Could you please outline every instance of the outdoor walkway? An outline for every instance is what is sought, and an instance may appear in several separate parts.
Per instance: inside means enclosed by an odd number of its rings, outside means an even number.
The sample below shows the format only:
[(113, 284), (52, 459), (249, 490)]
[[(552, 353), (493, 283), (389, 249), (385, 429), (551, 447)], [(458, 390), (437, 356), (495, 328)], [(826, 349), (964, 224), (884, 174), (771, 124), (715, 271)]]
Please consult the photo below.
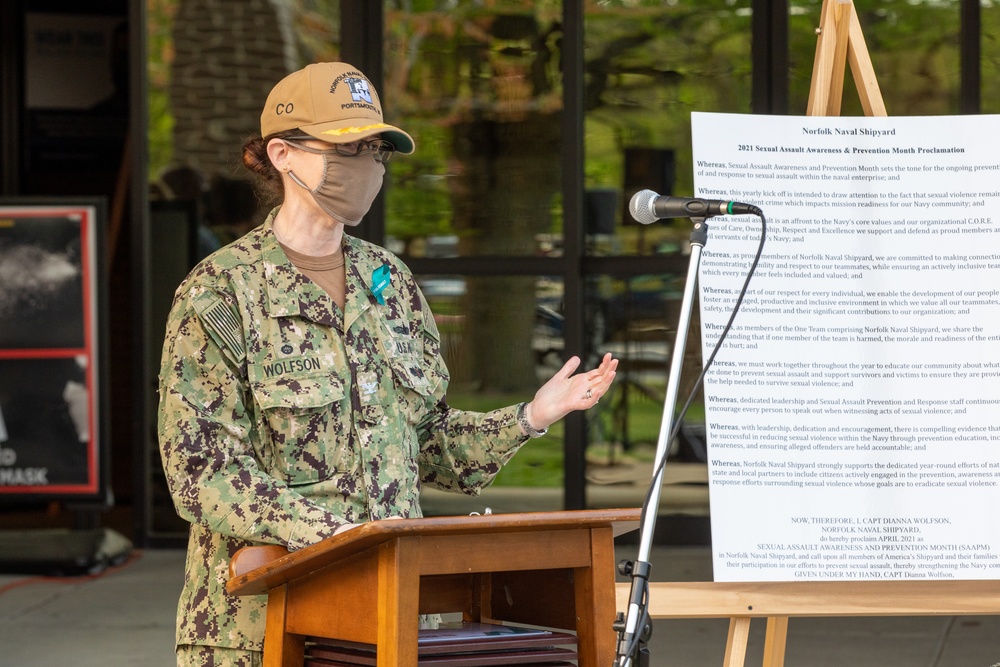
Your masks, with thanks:
[[(172, 667), (174, 608), (182, 580), (183, 552), (176, 550), (136, 552), (128, 563), (94, 578), (52, 579), (0, 576), (0, 664), (4, 667)], [(791, 619), (786, 667), (988, 667), (1000, 661), (1000, 617), (937, 618)], [(724, 620), (655, 621), (651, 645), (652, 665), (668, 667), (721, 667), (728, 625)], [(710, 579), (710, 553), (705, 547), (655, 547), (651, 559), (655, 579), (681, 581)], [(763, 653), (763, 620), (752, 631), (747, 665), (760, 665)], [(635, 557), (635, 546), (619, 548), (621, 558)]]
[[(182, 583), (184, 555), (181, 550), (135, 551), (127, 562), (96, 577), (56, 578), (0, 575), (0, 667), (172, 667), (175, 604)], [(990, 667), (1000, 662), (1000, 616), (992, 617), (828, 618), (791, 619), (785, 667)], [(653, 667), (721, 667), (729, 623), (725, 619), (656, 621), (650, 645)], [(462, 514), (489, 508), (495, 512), (535, 511), (561, 509), (558, 490), (492, 489), (480, 498), (428, 493), (424, 503), (427, 514)], [(712, 581), (711, 551), (707, 546), (675, 546), (660, 541), (650, 554), (653, 581)], [(676, 509), (687, 507), (688, 516), (697, 519), (707, 511), (698, 483), (683, 476), (699, 474), (693, 470), (681, 473), (678, 486), (665, 494)], [(638, 507), (645, 492), (629, 485), (588, 488), (588, 499), (596, 507)], [(764, 621), (754, 621), (746, 666), (762, 664)], [(637, 544), (619, 544), (617, 558), (636, 558)]]

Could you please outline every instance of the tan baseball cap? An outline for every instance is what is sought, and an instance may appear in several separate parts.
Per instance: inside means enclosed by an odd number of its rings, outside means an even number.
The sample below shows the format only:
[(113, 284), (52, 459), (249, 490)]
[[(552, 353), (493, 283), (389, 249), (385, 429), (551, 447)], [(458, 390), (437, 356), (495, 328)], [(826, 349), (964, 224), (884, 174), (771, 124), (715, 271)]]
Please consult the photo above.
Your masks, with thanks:
[(375, 88), (361, 71), (347, 63), (313, 63), (287, 76), (276, 84), (268, 96), (261, 118), (261, 133), (264, 138), (282, 131), (298, 129), (311, 136), (328, 143), (349, 143), (375, 135), (380, 135), (395, 146), (398, 152), (409, 155), (414, 149), (414, 141), (410, 135), (398, 128), (384, 123), (381, 105)]

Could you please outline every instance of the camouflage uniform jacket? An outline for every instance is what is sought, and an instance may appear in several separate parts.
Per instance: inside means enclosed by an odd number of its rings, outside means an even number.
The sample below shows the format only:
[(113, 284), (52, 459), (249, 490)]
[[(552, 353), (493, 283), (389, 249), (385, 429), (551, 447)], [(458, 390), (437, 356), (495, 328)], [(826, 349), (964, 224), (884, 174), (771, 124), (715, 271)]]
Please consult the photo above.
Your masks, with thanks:
[[(410, 272), (394, 255), (379, 247), (345, 235), (346, 299), (343, 313), (326, 293), (292, 266), (272, 233), (273, 211), (265, 224), (204, 260), (179, 286), (168, 321), (160, 375), (159, 442), (168, 485), (179, 515), (191, 522), (185, 580), (178, 611), (177, 643), (261, 650), (265, 617), (265, 596), (233, 597), (225, 591), (230, 556), (246, 544), (277, 543), (296, 549), (332, 535), (337, 526), (394, 516), (420, 517), (419, 484), (474, 494), (487, 485), (526, 439), (516, 423), (514, 406), (480, 414), (452, 409), (446, 404), (447, 370), (439, 354), (439, 336), (433, 317)], [(390, 281), (378, 297), (373, 275), (383, 275), (387, 266)]]

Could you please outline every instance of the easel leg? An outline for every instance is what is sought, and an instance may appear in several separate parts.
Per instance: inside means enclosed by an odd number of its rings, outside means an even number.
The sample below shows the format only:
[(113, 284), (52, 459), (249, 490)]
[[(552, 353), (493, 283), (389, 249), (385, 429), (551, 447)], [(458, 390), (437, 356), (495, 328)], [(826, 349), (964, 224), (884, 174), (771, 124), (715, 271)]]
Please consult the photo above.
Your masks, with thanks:
[(763, 667), (783, 667), (786, 647), (788, 623), (788, 617), (768, 617), (767, 622), (764, 650)]
[(749, 634), (750, 623), (751, 619), (748, 617), (734, 617), (730, 619), (730, 623), (724, 660), (723, 667), (744, 667)]
[(823, 0), (815, 58), (807, 110), (809, 116), (840, 116), (845, 68), (845, 60), (849, 61), (862, 106), (866, 116), (886, 116), (887, 114), (855, 7), (852, 0)]
[(861, 103), (866, 116), (887, 116), (887, 113), (858, 17), (853, 2), (850, 9), (849, 24), (849, 39), (850, 49), (848, 53), (848, 58), (858, 91)]

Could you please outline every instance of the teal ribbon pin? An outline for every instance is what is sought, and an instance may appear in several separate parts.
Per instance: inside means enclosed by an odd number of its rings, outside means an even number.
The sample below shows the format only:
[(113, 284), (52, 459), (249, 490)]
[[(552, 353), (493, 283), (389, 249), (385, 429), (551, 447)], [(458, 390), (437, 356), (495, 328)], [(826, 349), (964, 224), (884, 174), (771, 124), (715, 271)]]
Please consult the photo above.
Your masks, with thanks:
[(382, 292), (390, 283), (390, 269), (388, 264), (384, 264), (373, 271), (371, 280), (372, 284), (370, 289), (380, 305), (385, 305), (385, 301)]

